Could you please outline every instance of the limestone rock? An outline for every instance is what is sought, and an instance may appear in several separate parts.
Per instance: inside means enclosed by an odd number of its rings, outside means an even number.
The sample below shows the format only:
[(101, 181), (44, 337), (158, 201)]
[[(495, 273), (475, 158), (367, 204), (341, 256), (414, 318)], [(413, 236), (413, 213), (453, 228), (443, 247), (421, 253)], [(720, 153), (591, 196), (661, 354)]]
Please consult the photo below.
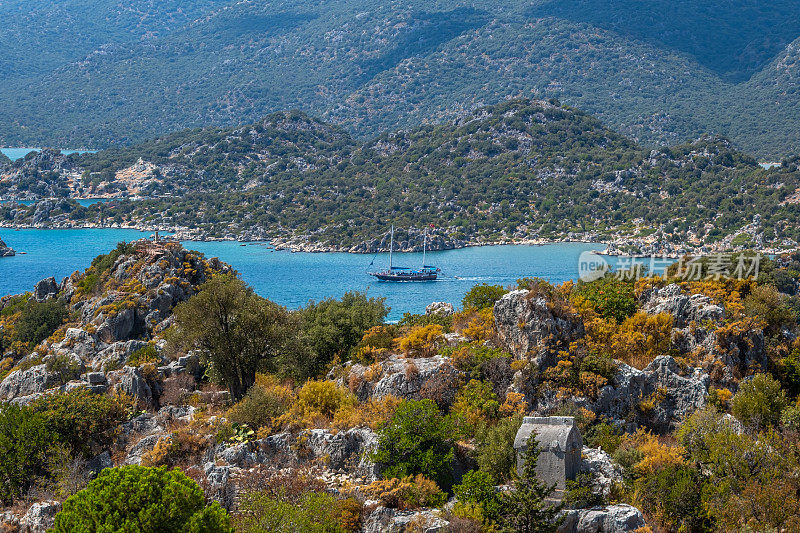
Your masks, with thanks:
[(0, 397), (8, 400), (37, 393), (41, 393), (56, 385), (56, 379), (55, 375), (48, 372), (45, 364), (40, 364), (31, 367), (25, 370), (17, 370), (10, 373), (6, 377), (0, 384)]
[(508, 293), (495, 303), (494, 314), (496, 328), (503, 347), (518, 359), (537, 358), (537, 362), (541, 365), (541, 358), (551, 349), (577, 339), (584, 334), (584, 327), (579, 315), (556, 315), (550, 310), (544, 297), (535, 296), (528, 290), (516, 290)]
[(724, 308), (714, 303), (711, 298), (701, 294), (695, 294), (691, 295), (685, 294), (677, 284), (670, 284), (663, 288), (655, 288), (645, 292), (640, 299), (643, 309), (650, 314), (666, 313), (672, 315), (674, 320), (674, 327), (681, 328), (685, 327), (692, 322), (699, 324), (710, 321), (715, 322), (721, 321), (725, 316)]
[(108, 380), (113, 383), (113, 391), (120, 392), (133, 396), (141, 403), (145, 405), (153, 405), (153, 392), (150, 386), (138, 368), (127, 366), (121, 370), (113, 371), (107, 373)]
[[(447, 357), (439, 356), (411, 359), (394, 354), (380, 364), (380, 372), (376, 372), (373, 367), (356, 364), (352, 366), (346, 379), (341, 380), (342, 385), (349, 386), (361, 401), (371, 398), (378, 399), (391, 395), (404, 399), (421, 399), (428, 389), (432, 393), (441, 393), (442, 397), (435, 400), (441, 405), (449, 405), (453, 401), (457, 388), (455, 384), (463, 379), (463, 373), (455, 368)], [(450, 386), (440, 387), (436, 384), (450, 384)]]
[(412, 530), (427, 533), (438, 533), (446, 531), (449, 523), (440, 516), (437, 510), (422, 509), (411, 511), (401, 511), (380, 506), (375, 509), (365, 518), (362, 532), (367, 533), (404, 533), (410, 524), (417, 526)]
[(62, 503), (56, 501), (45, 501), (35, 503), (28, 509), (26, 513), (19, 522), (21, 531), (28, 533), (43, 533), (53, 526), (56, 514), (61, 510)]
[(623, 481), (621, 467), (612, 461), (611, 457), (600, 448), (595, 448), (583, 447), (581, 458), (580, 471), (593, 474), (597, 486), (595, 487), (599, 493), (606, 497), (610, 494), (611, 488), (614, 483), (620, 483)]
[(426, 307), (426, 315), (450, 316), (454, 314), (454, 307), (452, 304), (445, 302), (433, 302)]
[(1, 238), (0, 241), (0, 258), (5, 257), (10, 257), (15, 255), (15, 251), (6, 245), (6, 244)]
[(610, 506), (564, 511), (565, 520), (559, 528), (557, 533), (620, 533), (633, 532), (646, 525), (643, 515), (637, 508), (624, 504), (615, 504)]
[(57, 297), (59, 290), (59, 286), (53, 277), (50, 277), (42, 280), (36, 283), (32, 294), (31, 299), (39, 302), (43, 302)]
[(86, 465), (86, 468), (92, 478), (97, 476), (100, 472), (106, 468), (110, 468), (115, 467), (109, 451), (104, 451), (89, 460)]
[(598, 397), (591, 407), (594, 412), (618, 421), (630, 420), (630, 415), (635, 415), (636, 421), (658, 431), (667, 431), (674, 428), (685, 416), (695, 410), (704, 406), (709, 380), (707, 375), (693, 371), (689, 376), (682, 376), (677, 362), (671, 356), (659, 356), (642, 371), (621, 363), (612, 383), (601, 389)]

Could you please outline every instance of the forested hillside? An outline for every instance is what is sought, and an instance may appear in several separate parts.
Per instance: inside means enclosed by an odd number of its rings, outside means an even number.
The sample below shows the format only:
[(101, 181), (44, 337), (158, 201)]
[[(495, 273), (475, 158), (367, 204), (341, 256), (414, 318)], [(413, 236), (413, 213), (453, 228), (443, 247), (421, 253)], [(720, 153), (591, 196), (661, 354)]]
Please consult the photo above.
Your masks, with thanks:
[(796, 132), (800, 127), (800, 77), (798, 73), (800, 5), (787, 0), (765, 4), (749, 0), (698, 2), (683, 0), (668, 2), (620, 0), (551, 2), (438, 2), (427, 0), (379, 5), (363, 0), (309, 2), (208, 0), (177, 3), (136, 2), (124, 5), (104, 0), (36, 2), (4, 2), (0, 7), (4, 27), (0, 68), (5, 80), (0, 95), (0, 144), (102, 147), (133, 142), (186, 127), (239, 124), (281, 109), (299, 108), (344, 126), (357, 137), (369, 138), (384, 131), (444, 120), (509, 96), (559, 99), (596, 115), (618, 131), (647, 145), (676, 144), (707, 133), (726, 135), (740, 148), (761, 158), (778, 158), (800, 153)]
[[(721, 137), (703, 137), (689, 144), (649, 151), (609, 129), (591, 115), (550, 102), (515, 100), (480, 109), (458, 121), (385, 134), (365, 143), (356, 141), (345, 131), (298, 112), (277, 113), (249, 126), (187, 130), (131, 147), (111, 149), (94, 154), (64, 156), (49, 150), (0, 167), (0, 196), (41, 201), (30, 206), (7, 204), (0, 206), (0, 220), (9, 225), (53, 226), (90, 223), (158, 226), (197, 229), (207, 236), (285, 239), (293, 245), (367, 252), (389, 247), (385, 237), (390, 223), (403, 228), (397, 238), (401, 248), (420, 247), (422, 228), (434, 223), (433, 248), (446, 248), (502, 240), (578, 238), (592, 239), (635, 238), (658, 251), (676, 251), (704, 245), (782, 247), (797, 242), (800, 177), (797, 160), (786, 160), (780, 169), (764, 170)], [(99, 196), (119, 198), (111, 203), (83, 207), (68, 198)]]

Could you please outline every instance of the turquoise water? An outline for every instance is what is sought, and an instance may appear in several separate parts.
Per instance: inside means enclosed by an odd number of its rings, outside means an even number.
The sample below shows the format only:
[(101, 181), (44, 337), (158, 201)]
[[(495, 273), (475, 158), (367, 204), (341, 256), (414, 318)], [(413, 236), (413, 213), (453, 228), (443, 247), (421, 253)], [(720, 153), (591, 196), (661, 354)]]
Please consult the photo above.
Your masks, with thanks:
[[(41, 150), (38, 148), (0, 148), (0, 151), (13, 161), (24, 157), (31, 152)], [(94, 153), (97, 151), (89, 150), (76, 150), (62, 149), (61, 152), (66, 155), (74, 153)]]
[[(556, 283), (576, 278), (578, 258), (582, 251), (603, 249), (602, 245), (573, 243), (538, 246), (490, 246), (429, 253), (425, 263), (440, 266), (444, 275), (439, 281), (408, 283), (378, 282), (366, 273), (371, 269), (383, 269), (389, 261), (386, 254), (376, 255), (374, 265), (370, 267), (373, 256), (341, 253), (314, 254), (272, 250), (262, 243), (242, 244), (229, 242), (186, 242), (185, 247), (203, 252), (208, 257), (216, 256), (232, 265), (259, 294), (290, 308), (302, 306), (312, 299), (317, 300), (327, 297), (339, 297), (348, 290), (366, 291), (370, 296), (384, 296), (392, 309), (389, 320), (397, 320), (406, 312), (424, 312), (425, 306), (432, 301), (447, 301), (457, 305), (467, 290), (479, 283), (510, 285), (523, 276), (537, 276)], [(150, 235), (134, 230), (96, 229), (53, 230), (0, 230), (0, 237), (11, 247), (26, 254), (0, 260), (0, 295), (19, 293), (31, 289), (38, 280), (53, 275), (59, 280), (77, 270), (84, 270), (96, 255), (107, 252), (122, 240), (130, 241)], [(395, 254), (395, 265), (414, 266), (421, 264), (421, 254)]]

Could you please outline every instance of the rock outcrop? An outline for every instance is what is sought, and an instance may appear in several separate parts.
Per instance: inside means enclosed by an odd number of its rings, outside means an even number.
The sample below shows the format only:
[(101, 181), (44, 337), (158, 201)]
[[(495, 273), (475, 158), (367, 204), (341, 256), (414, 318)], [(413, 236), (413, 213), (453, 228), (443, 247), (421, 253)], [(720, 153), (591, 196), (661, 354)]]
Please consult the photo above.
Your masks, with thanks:
[(601, 389), (598, 398), (591, 406), (592, 411), (620, 422), (635, 420), (641, 424), (659, 431), (666, 431), (672, 429), (687, 415), (693, 411), (704, 406), (709, 380), (708, 375), (692, 370), (688, 376), (681, 375), (681, 370), (677, 362), (670, 356), (659, 356), (642, 371), (621, 362), (612, 383)]
[(584, 326), (580, 317), (571, 313), (555, 314), (550, 308), (546, 299), (526, 290), (516, 290), (508, 293), (495, 303), (494, 310), (495, 323), (499, 339), (504, 348), (518, 359), (534, 359), (540, 365), (544, 362), (544, 358), (555, 348), (568, 343), (584, 335)]
[(451, 303), (443, 302), (433, 302), (426, 307), (426, 315), (431, 315), (450, 316), (454, 314), (454, 307)]
[(59, 286), (56, 282), (55, 278), (51, 277), (37, 282), (32, 293), (31, 299), (41, 303), (57, 297), (59, 292)]
[(14, 256), (16, 252), (14, 250), (7, 246), (5, 242), (1, 239), (0, 240), (0, 258), (5, 257), (9, 257)]
[(569, 510), (564, 512), (565, 520), (559, 528), (557, 533), (620, 533), (633, 532), (646, 525), (641, 511), (629, 505), (623, 504), (616, 504), (607, 506), (588, 509)]
[[(463, 373), (454, 367), (449, 358), (441, 356), (411, 359), (395, 354), (384, 361), (371, 366), (356, 364), (351, 367), (347, 376), (339, 380), (341, 384), (350, 388), (361, 402), (369, 398), (378, 399), (390, 395), (403, 399), (420, 399), (426, 397), (443, 406), (451, 404), (457, 390), (457, 385), (463, 378)], [(434, 394), (442, 397), (433, 398)]]

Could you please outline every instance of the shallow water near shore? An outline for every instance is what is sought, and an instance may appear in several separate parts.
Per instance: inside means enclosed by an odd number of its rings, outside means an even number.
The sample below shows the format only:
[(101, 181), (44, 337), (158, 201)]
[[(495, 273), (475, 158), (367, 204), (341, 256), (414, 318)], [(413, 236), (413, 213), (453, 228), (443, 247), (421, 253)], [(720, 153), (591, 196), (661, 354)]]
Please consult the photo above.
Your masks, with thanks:
[[(183, 242), (185, 247), (202, 252), (208, 257), (215, 256), (232, 265), (259, 294), (285, 306), (295, 308), (326, 297), (339, 297), (347, 291), (366, 291), (369, 296), (385, 297), (391, 310), (388, 320), (399, 320), (404, 312), (423, 313), (427, 304), (434, 301), (446, 301), (458, 306), (463, 295), (473, 286), (481, 283), (511, 285), (520, 277), (537, 276), (552, 282), (561, 282), (578, 277), (578, 258), (583, 251), (604, 249), (603, 244), (571, 243), (543, 245), (508, 245), (477, 247), (428, 253), (426, 263), (438, 266), (444, 275), (437, 281), (397, 283), (376, 281), (367, 272), (384, 269), (388, 264), (388, 254), (366, 255), (342, 253), (294, 253), (287, 251), (274, 251), (264, 243), (222, 242)], [(38, 280), (52, 276), (58, 281), (75, 271), (87, 268), (95, 256), (110, 251), (120, 241), (129, 241), (149, 236), (151, 232), (123, 229), (8, 230), (0, 228), (0, 237), (20, 254), (14, 257), (0, 259), (0, 295), (14, 294), (30, 290)], [(422, 253), (396, 253), (394, 265), (415, 267), (421, 265)]]

